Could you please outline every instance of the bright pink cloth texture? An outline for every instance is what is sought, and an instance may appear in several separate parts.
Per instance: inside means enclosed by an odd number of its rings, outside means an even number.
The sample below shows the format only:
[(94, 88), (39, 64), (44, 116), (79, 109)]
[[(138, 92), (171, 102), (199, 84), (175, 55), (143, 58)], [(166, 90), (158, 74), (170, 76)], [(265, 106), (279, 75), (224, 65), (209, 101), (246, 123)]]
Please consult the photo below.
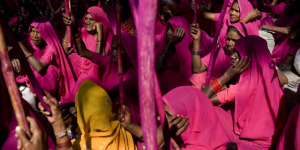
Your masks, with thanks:
[[(35, 57), (39, 60), (48, 64), (47, 71), (46, 73), (38, 73), (32, 68), (34, 74), (41, 87), (49, 92), (54, 95), (58, 95), (61, 102), (64, 103), (64, 101), (67, 97), (75, 83), (75, 80), (71, 69), (63, 50), (57, 37), (50, 23), (44, 18), (36, 18), (31, 25), (29, 31), (27, 38), (23, 42), (25, 46), (33, 55)], [(48, 45), (42, 50), (41, 50), (31, 42), (30, 33), (32, 27), (36, 28), (41, 36), (45, 41)], [(16, 79), (17, 82), (31, 84), (26, 74), (20, 74)], [(30, 86), (31, 91), (34, 92), (32, 86)]]

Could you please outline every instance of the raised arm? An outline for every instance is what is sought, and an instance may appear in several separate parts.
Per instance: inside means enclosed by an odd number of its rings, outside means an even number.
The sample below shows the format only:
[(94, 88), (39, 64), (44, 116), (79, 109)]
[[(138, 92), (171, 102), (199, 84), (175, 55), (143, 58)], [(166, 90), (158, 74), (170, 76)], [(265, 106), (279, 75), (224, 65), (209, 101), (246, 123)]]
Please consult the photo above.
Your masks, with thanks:
[(176, 28), (174, 32), (170, 38), (166, 43), (167, 43), (165, 47), (157, 60), (155, 66), (156, 71), (158, 72), (162, 72), (166, 70), (167, 68), (167, 59), (168, 53), (172, 53), (172, 51), (175, 47), (175, 45), (179, 43), (183, 38), (185, 35), (185, 30), (182, 28)]
[(194, 73), (201, 73), (206, 71), (207, 70), (207, 66), (201, 61), (200, 50), (201, 52), (200, 46), (201, 30), (199, 26), (199, 24), (198, 23), (196, 28), (195, 24), (191, 24), (190, 27), (190, 35), (193, 39), (192, 59), (192, 68)]
[(203, 13), (199, 14), (199, 16), (205, 19), (212, 20), (210, 21), (215, 21), (214, 16), (215, 18), (215, 13), (207, 12), (201, 12)]
[(264, 29), (278, 33), (285, 34), (290, 34), (291, 30), (292, 30), (292, 26), (280, 27), (276, 26), (262, 25), (260, 28), (260, 30), (263, 30)]
[(33, 68), (33, 69), (39, 73), (43, 73), (43, 71), (45, 71), (47, 69), (48, 65), (47, 63), (39, 60), (31, 54), (25, 46), (20, 42), (19, 43), (19, 44), (23, 52), (27, 59), (27, 60), (29, 63)]

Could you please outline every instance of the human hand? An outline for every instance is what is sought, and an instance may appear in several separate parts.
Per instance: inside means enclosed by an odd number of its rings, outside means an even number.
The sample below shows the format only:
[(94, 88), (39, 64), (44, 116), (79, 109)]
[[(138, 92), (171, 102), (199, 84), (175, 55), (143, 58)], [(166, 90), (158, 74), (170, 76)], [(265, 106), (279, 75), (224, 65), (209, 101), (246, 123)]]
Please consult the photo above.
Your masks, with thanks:
[(118, 110), (118, 114), (117, 116), (119, 117), (117, 117), (121, 124), (125, 129), (132, 123), (131, 115), (129, 110), (127, 106), (123, 105), (124, 115), (124, 117), (122, 114), (119, 108)]
[[(43, 97), (44, 102), (49, 105), (51, 110), (52, 114), (51, 114), (42, 106), (40, 102), (38, 103), (38, 107), (43, 115), (45, 115), (49, 122), (50, 123), (52, 124), (53, 128), (64, 128), (64, 122), (63, 124), (62, 114), (59, 108), (59, 106), (58, 102), (51, 94), (46, 91), (44, 91), (46, 95), (46, 96)], [(61, 132), (60, 130), (59, 132)]]
[(77, 25), (76, 18), (72, 13), (70, 13), (70, 17), (68, 16), (64, 13), (62, 15), (63, 19), (63, 23), (67, 26), (71, 26), (73, 30), (74, 29), (77, 29)]
[(178, 44), (180, 42), (181, 42), (185, 35), (185, 30), (182, 28), (176, 28), (173, 35), (171, 37), (169, 41), (168, 40), (169, 44), (177, 45), (175, 44)]
[(168, 122), (170, 132), (171, 136), (179, 136), (185, 131), (189, 124), (189, 120), (188, 117), (185, 117), (177, 115), (178, 116), (166, 117)]
[(231, 79), (233, 77), (237, 75), (242, 73), (249, 68), (251, 61), (250, 59), (247, 63), (248, 56), (247, 58), (247, 56), (242, 60), (240, 61), (238, 58), (237, 61), (225, 72), (225, 76)]
[(197, 22), (197, 26), (194, 24), (192, 24), (188, 27), (190, 27), (190, 32), (189, 33), (191, 37), (192, 37), (194, 41), (198, 41), (199, 43), (201, 36), (201, 30), (198, 23)]
[[(95, 22), (92, 26), (94, 31), (96, 31), (98, 35), (98, 37), (102, 38), (103, 24), (98, 22)], [(100, 41), (102, 40), (100, 39), (96, 39)]]
[(255, 9), (254, 9), (246, 15), (248, 16), (246, 17), (249, 17), (249, 20), (258, 19), (261, 17), (261, 14), (259, 10)]
[(21, 65), (19, 59), (13, 59), (11, 62), (12, 65), (15, 72), (20, 73), (21, 71)]
[(27, 116), (27, 120), (29, 124), (32, 135), (31, 139), (28, 138), (24, 130), (19, 126), (17, 126), (15, 130), (16, 132), (15, 136), (18, 138), (19, 138), (17, 144), (17, 149), (28, 150), (46, 150), (47, 148), (47, 137), (45, 133), (40, 129), (35, 119), (29, 116)]

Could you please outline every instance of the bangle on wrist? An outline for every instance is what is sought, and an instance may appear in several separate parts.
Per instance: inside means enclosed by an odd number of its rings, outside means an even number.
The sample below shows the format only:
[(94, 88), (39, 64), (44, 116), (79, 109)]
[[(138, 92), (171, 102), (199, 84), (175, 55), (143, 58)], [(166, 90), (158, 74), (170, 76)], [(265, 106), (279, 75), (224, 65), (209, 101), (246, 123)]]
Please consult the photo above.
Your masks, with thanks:
[(63, 143), (57, 143), (58, 150), (59, 149), (65, 149), (66, 150), (72, 147), (72, 145), (70, 139), (69, 139)]
[(200, 55), (200, 51), (195, 51), (193, 50), (191, 51), (192, 55)]
[(34, 55), (31, 53), (29, 53), (25, 55), (26, 59), (30, 58), (30, 57)]
[(60, 138), (61, 138), (67, 135), (67, 130), (64, 130), (64, 131), (56, 133), (53, 134), (56, 135)]
[(220, 83), (219, 79), (214, 80), (211, 84), (210, 83), (211, 88), (215, 93), (219, 92), (222, 88), (224, 86)]
[(240, 22), (246, 24), (246, 22), (242, 19), (241, 18)]

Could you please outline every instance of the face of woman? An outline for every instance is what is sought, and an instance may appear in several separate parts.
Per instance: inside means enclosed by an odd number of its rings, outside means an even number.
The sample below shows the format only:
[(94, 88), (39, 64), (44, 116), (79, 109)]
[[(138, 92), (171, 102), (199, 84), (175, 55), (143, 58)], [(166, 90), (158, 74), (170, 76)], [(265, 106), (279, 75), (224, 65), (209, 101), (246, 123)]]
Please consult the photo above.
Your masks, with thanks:
[(42, 46), (45, 42), (39, 33), (36, 28), (32, 27), (30, 32), (30, 36), (32, 41), (34, 45), (38, 47)]
[(86, 30), (87, 31), (89, 32), (93, 30), (93, 24), (96, 22), (89, 13), (88, 13), (85, 18), (84, 22)]
[(241, 38), (241, 36), (233, 30), (229, 30), (229, 32), (227, 34), (227, 48), (228, 52), (230, 55), (234, 53), (235, 50), (234, 49), (235, 44), (237, 40)]
[(173, 16), (171, 10), (167, 7), (164, 5), (160, 5), (159, 13), (160, 15), (160, 19), (164, 22), (166, 23), (169, 19)]
[(25, 22), (26, 21), (29, 19), (30, 15), (30, 13), (28, 9), (24, 7), (21, 7), (21, 13), (24, 18)]
[(168, 26), (166, 34), (166, 41), (169, 41), (171, 38), (173, 33), (173, 29), (171, 25), (169, 23)]
[(240, 10), (239, 6), (237, 2), (235, 2), (232, 6), (229, 13), (230, 13), (230, 22), (232, 23), (236, 23), (240, 21)]
[[(111, 45), (111, 49), (113, 50), (113, 61), (115, 65), (118, 65), (118, 61), (117, 48), (117, 42), (116, 37), (114, 37)], [(124, 65), (127, 61), (131, 61), (129, 59), (129, 57), (126, 52), (122, 44), (121, 47), (121, 52), (122, 62)]]

